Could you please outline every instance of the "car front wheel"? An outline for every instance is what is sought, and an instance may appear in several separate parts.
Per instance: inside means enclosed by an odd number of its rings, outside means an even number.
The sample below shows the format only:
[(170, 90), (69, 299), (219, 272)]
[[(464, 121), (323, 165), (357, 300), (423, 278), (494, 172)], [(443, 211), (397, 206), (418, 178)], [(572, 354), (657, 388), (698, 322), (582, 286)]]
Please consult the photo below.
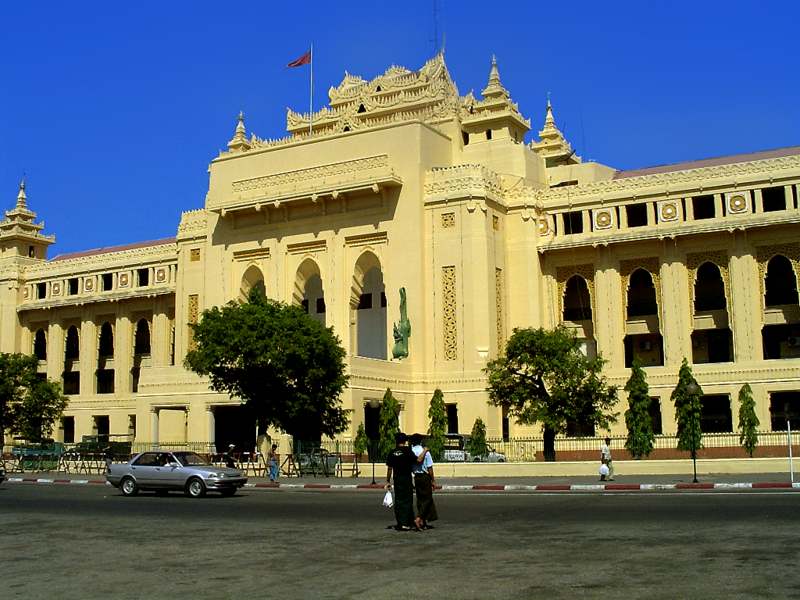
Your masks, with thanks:
[(204, 482), (200, 479), (195, 477), (189, 480), (186, 487), (186, 493), (190, 496), (194, 498), (200, 498), (206, 495), (206, 488)]
[(127, 477), (122, 480), (120, 488), (124, 496), (134, 496), (138, 493), (139, 489), (134, 479)]

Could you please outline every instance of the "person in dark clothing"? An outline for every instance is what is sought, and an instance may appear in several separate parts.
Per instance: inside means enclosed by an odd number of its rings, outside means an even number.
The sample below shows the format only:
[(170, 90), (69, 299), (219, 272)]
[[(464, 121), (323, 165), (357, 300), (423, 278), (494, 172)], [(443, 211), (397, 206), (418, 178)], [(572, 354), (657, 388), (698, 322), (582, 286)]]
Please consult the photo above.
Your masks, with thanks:
[(399, 431), (395, 436), (396, 447), (389, 455), (387, 459), (387, 482), (385, 487), (392, 490), (392, 477), (394, 482), (394, 508), (398, 530), (407, 531), (420, 528), (421, 521), (415, 518), (413, 502), (412, 466), (418, 458), (406, 444), (409, 436)]
[(226, 456), (226, 466), (230, 468), (236, 468), (236, 464), (235, 460), (234, 451), (235, 448), (234, 444), (230, 444), (225, 456)]
[(421, 522), (422, 529), (429, 529), (428, 522), (438, 520), (438, 515), (432, 494), (435, 488), (434, 467), (433, 462), (426, 448), (422, 448), (423, 435), (414, 433), (410, 438), (411, 448), (416, 457), (423, 457), (422, 463), (418, 459), (413, 465), (412, 470), (414, 477), (414, 484), (417, 500), (418, 517)]

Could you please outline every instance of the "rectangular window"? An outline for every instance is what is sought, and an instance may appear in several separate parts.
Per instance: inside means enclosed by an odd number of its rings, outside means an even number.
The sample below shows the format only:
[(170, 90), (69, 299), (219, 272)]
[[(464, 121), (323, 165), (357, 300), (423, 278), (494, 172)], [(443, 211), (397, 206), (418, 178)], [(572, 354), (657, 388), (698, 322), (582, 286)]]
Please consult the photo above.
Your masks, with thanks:
[(458, 414), (457, 404), (446, 404), (446, 415), (448, 424), (447, 427), (447, 432), (452, 434), (459, 433)]
[(145, 269), (137, 269), (137, 279), (139, 287), (145, 287), (149, 285), (149, 269), (143, 268)]
[(45, 283), (38, 283), (37, 285), (36, 283), (37, 294), (37, 298), (42, 299), (46, 298), (47, 292), (47, 284)]
[(564, 225), (565, 229), (564, 233), (567, 235), (574, 234), (579, 234), (583, 233), (583, 213), (579, 211), (577, 212), (570, 212), (564, 213)]
[(705, 395), (700, 398), (701, 404), (700, 428), (702, 433), (728, 433), (733, 431), (733, 423), (730, 399), (728, 395)]
[(66, 395), (78, 395), (80, 392), (80, 372), (65, 372), (63, 375), (63, 393)]
[(67, 283), (68, 283), (68, 295), (77, 295), (79, 290), (79, 278), (70, 278)]
[(102, 274), (101, 279), (101, 291), (111, 291), (113, 288), (113, 274)]
[(138, 393), (139, 382), (140, 374), (140, 367), (135, 367), (131, 369), (131, 389), (132, 393)]
[(309, 312), (309, 301), (308, 299), (304, 299), (303, 301), (302, 299), (301, 305), (303, 309), (303, 310), (307, 315)]
[(74, 417), (65, 417), (62, 419), (63, 439), (63, 443), (67, 444), (74, 443), (75, 439), (75, 428)]
[(110, 394), (114, 393), (114, 370), (112, 369), (97, 370), (97, 394)]
[(626, 205), (626, 213), (628, 228), (648, 226), (647, 206), (645, 204)]
[(110, 430), (110, 426), (109, 417), (105, 415), (100, 416), (94, 416), (94, 429), (96, 430), (98, 441), (102, 443), (108, 442), (109, 438)]
[(372, 293), (365, 293), (360, 296), (358, 305), (357, 310), (363, 310), (372, 308)]
[(694, 220), (699, 220), (712, 219), (716, 217), (715, 208), (715, 201), (713, 195), (706, 195), (692, 198), (692, 203), (694, 216)]
[(648, 410), (651, 421), (652, 430), (654, 434), (659, 435), (663, 434), (661, 408), (659, 398), (655, 397), (651, 397), (651, 403)]
[(316, 301), (316, 310), (317, 314), (324, 314), (326, 311), (326, 307), (324, 298), (318, 298)]
[(786, 210), (786, 199), (784, 187), (773, 187), (771, 188), (766, 188), (762, 190), (762, 196), (763, 212), (769, 212), (782, 211)]

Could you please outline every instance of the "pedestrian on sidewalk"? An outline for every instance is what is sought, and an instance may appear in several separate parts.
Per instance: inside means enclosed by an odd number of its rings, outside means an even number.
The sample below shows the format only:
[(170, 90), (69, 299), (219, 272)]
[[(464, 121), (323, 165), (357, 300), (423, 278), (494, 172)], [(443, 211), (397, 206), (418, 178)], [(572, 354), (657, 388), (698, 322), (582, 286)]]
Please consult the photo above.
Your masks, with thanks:
[(114, 455), (112, 451), (110, 446), (106, 446), (103, 450), (104, 459), (106, 468), (106, 472), (107, 474), (111, 472), (111, 466), (113, 462)]
[[(421, 434), (413, 434), (410, 439), (412, 450), (417, 458), (412, 468), (417, 499), (418, 518), (421, 522), (421, 529), (427, 529), (431, 526), (427, 522), (438, 520), (438, 515), (433, 497), (433, 491), (435, 487), (434, 464), (429, 451), (421, 445), (423, 437)], [(419, 462), (419, 457), (423, 457), (423, 462)]]
[(226, 467), (231, 468), (236, 468), (236, 465), (234, 452), (235, 446), (234, 444), (230, 444), (226, 453)]
[[(608, 466), (608, 480), (613, 482), (614, 478), (614, 472), (613, 463), (609, 446), (610, 446), (611, 441), (610, 437), (606, 437), (605, 442), (601, 447), (601, 460), (602, 464)], [(601, 473), (601, 481), (606, 480), (606, 476)]]
[(277, 445), (272, 443), (271, 449), (268, 455), (270, 476), (270, 482), (274, 482), (278, 479), (279, 475), (279, 455), (277, 452)]
[(413, 503), (414, 499), (413, 495), (414, 491), (412, 479), (412, 466), (416, 461), (416, 456), (407, 445), (408, 437), (405, 433), (399, 432), (395, 434), (396, 447), (387, 458), (387, 478), (386, 489), (392, 489), (392, 479), (394, 483), (394, 510), (397, 524), (396, 529), (400, 531), (409, 531), (420, 528), (421, 521), (415, 519)]

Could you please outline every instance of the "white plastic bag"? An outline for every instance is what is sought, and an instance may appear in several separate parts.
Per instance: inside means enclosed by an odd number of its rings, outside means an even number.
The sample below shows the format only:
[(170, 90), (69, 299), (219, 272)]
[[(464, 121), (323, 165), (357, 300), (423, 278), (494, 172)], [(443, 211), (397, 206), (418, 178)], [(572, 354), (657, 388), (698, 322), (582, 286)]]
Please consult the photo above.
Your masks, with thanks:
[(387, 490), (385, 495), (383, 499), (383, 506), (391, 508), (391, 506), (392, 508), (394, 503), (392, 494), (390, 490)]
[(599, 473), (601, 476), (605, 476), (609, 475), (609, 469), (608, 465), (604, 464), (602, 464), (599, 469)]

